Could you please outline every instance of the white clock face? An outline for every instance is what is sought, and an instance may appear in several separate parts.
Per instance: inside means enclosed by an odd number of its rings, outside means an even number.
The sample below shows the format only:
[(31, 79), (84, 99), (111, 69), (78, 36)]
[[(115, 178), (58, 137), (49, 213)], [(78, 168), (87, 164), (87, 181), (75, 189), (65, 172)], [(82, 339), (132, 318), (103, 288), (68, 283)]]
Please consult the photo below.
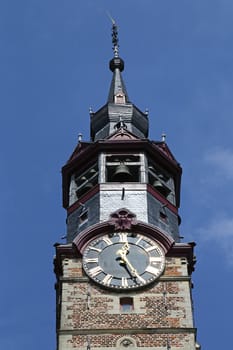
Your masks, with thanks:
[(84, 251), (83, 258), (83, 267), (88, 276), (96, 282), (109, 288), (122, 290), (129, 289), (136, 289), (151, 283), (157, 279), (163, 272), (165, 264), (165, 259), (163, 251), (157, 243), (151, 239), (141, 234), (134, 234), (123, 232), (117, 232), (110, 236), (106, 235), (92, 241), (88, 244)]

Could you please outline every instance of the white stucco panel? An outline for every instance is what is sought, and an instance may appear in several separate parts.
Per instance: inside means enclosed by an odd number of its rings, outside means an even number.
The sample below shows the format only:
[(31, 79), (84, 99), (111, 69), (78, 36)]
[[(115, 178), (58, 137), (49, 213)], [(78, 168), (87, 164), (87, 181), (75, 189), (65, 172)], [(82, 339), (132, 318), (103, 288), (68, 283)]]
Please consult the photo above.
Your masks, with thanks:
[(146, 190), (142, 189), (135, 188), (135, 189), (124, 187), (124, 189), (111, 189), (111, 188), (100, 190), (100, 221), (104, 221), (109, 219), (109, 215), (113, 212), (121, 208), (125, 208), (136, 214), (138, 220), (145, 221), (143, 222), (148, 222), (147, 198), (147, 194)]

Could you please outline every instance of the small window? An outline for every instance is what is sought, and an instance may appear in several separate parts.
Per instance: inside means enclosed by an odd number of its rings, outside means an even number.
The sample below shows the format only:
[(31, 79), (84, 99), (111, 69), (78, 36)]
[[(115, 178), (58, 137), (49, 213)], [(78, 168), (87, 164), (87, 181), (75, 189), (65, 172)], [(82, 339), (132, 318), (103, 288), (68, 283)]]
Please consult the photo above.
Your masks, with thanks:
[(120, 298), (120, 309), (122, 313), (127, 313), (133, 311), (134, 307), (133, 302), (133, 298), (129, 297), (124, 297)]
[(160, 220), (164, 222), (165, 223), (169, 222), (168, 221), (168, 218), (166, 214), (164, 212), (160, 212)]
[(126, 348), (135, 349), (137, 348), (137, 346), (136, 342), (134, 338), (127, 336), (125, 336), (117, 340), (116, 349), (122, 349)]
[(125, 104), (126, 101), (125, 96), (123, 93), (118, 93), (116, 94), (114, 99), (116, 104)]

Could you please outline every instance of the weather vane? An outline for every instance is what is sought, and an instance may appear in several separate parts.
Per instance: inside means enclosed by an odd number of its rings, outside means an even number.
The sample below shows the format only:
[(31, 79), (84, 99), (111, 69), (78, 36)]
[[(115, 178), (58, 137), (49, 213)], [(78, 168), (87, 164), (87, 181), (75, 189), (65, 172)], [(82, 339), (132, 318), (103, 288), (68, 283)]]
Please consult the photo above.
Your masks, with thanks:
[(112, 23), (112, 40), (114, 55), (114, 57), (119, 57), (119, 45), (118, 41), (119, 43), (118, 34), (118, 28), (116, 24), (116, 22), (107, 11), (107, 14), (110, 19)]

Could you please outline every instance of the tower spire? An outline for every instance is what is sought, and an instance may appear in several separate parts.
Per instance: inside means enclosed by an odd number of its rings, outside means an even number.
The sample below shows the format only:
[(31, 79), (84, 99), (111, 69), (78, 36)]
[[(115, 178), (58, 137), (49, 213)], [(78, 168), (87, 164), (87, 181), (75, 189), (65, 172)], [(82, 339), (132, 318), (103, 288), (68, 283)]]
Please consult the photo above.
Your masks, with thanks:
[(118, 28), (115, 20), (110, 17), (112, 22), (112, 42), (113, 46), (112, 48), (114, 53), (114, 57), (110, 60), (109, 65), (110, 70), (113, 72), (113, 76), (111, 84), (108, 98), (108, 102), (112, 103), (113, 102), (114, 103), (116, 99), (116, 95), (121, 92), (124, 96), (124, 102), (129, 102), (129, 100), (127, 92), (121, 73), (124, 69), (124, 63), (123, 59), (120, 58), (119, 53), (119, 47)]
[(134, 104), (130, 102), (126, 87), (122, 76), (122, 72), (124, 69), (124, 61), (119, 55), (119, 47), (118, 28), (115, 20), (108, 14), (112, 24), (111, 34), (112, 40), (113, 57), (109, 62), (109, 67), (112, 72), (113, 73), (106, 104), (96, 112), (91, 112), (91, 139), (94, 141), (108, 137), (116, 131), (116, 125), (120, 125), (124, 123), (126, 129), (131, 132), (136, 136), (140, 138), (147, 138), (148, 134), (148, 121), (147, 114), (140, 111)]

